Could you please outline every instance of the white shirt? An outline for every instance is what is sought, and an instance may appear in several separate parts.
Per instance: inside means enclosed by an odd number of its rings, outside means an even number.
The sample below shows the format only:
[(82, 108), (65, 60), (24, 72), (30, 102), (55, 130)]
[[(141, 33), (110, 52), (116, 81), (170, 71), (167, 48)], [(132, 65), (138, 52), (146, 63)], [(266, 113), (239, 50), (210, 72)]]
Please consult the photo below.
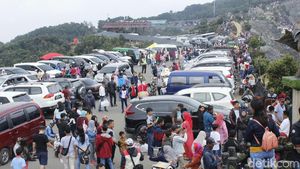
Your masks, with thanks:
[(121, 97), (122, 99), (126, 99), (126, 97), (127, 91), (125, 90), (121, 90)]
[(151, 116), (147, 115), (147, 121), (146, 119), (147, 125), (153, 124), (154, 123), (153, 116)]
[(283, 112), (286, 110), (284, 105), (281, 106), (279, 102), (275, 107), (275, 112), (277, 113), (278, 119), (276, 120), (281, 121), (283, 120)]
[(105, 89), (103, 86), (100, 86), (99, 91), (99, 96), (106, 96)]
[(213, 150), (219, 150), (220, 148), (220, 134), (216, 131), (212, 131), (210, 135), (210, 137), (212, 137), (216, 143), (213, 148)]
[(290, 130), (290, 120), (287, 118), (283, 120), (280, 126), (280, 130), (279, 131), (286, 134), (288, 136), (289, 136)]
[[(78, 143), (75, 137), (72, 136), (72, 138), (69, 149), (67, 156), (71, 157), (75, 157), (74, 149), (74, 145), (78, 146)], [(69, 143), (70, 139), (71, 136), (64, 136), (61, 140), (61, 146), (64, 148), (68, 148)]]
[(173, 143), (173, 148), (175, 151), (177, 156), (179, 157), (183, 156), (184, 151), (185, 152), (184, 148), (184, 144), (187, 140), (187, 135), (185, 132), (184, 136), (185, 137), (183, 137), (179, 135), (178, 134), (174, 135), (172, 145)]

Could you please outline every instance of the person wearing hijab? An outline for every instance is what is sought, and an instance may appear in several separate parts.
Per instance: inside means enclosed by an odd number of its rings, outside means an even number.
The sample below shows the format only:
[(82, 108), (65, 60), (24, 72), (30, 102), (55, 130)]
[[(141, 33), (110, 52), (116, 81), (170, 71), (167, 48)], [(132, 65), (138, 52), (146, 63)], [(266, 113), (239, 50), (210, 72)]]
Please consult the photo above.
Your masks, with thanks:
[(200, 169), (199, 168), (201, 164), (201, 160), (203, 153), (203, 149), (202, 145), (198, 143), (194, 143), (193, 145), (194, 149), (193, 156), (191, 162), (190, 162), (183, 167), (185, 168), (196, 169)]
[(228, 138), (228, 132), (225, 121), (224, 120), (224, 115), (220, 113), (218, 114), (216, 114), (216, 121), (215, 119), (214, 124), (216, 124), (218, 126), (217, 131), (220, 135), (220, 143), (222, 144), (226, 143), (225, 142)]
[(194, 153), (195, 152), (195, 148), (194, 145), (199, 144), (200, 144), (204, 147), (206, 144), (206, 133), (204, 131), (200, 131), (197, 136), (197, 138), (193, 141), (192, 152)]
[(94, 120), (90, 120), (88, 123), (88, 126), (86, 134), (87, 134), (89, 139), (90, 145), (90, 158), (91, 164), (96, 164), (95, 151), (95, 140), (97, 132), (96, 129), (95, 122)]
[(191, 147), (192, 147), (193, 139), (194, 141), (193, 130), (192, 132), (193, 125), (192, 118), (189, 112), (184, 112), (183, 114), (184, 122), (182, 124), (182, 128), (186, 130), (187, 136), (187, 140), (184, 145), (185, 152), (185, 156), (190, 159), (191, 159), (193, 155)]

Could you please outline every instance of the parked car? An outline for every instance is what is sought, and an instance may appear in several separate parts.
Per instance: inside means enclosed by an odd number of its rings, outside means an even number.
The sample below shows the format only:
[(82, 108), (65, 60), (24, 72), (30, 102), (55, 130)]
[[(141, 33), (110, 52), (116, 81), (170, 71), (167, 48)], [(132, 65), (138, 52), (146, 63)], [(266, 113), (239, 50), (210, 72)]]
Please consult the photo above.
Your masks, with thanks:
[(193, 68), (200, 67), (217, 67), (215, 66), (221, 67), (225, 67), (229, 70), (232, 70), (233, 65), (233, 61), (230, 59), (226, 57), (224, 58), (209, 58), (201, 60), (198, 62), (191, 65), (193, 66), (185, 68), (185, 70), (189, 70)]
[(79, 80), (85, 85), (86, 91), (87, 91), (91, 90), (93, 94), (95, 97), (99, 97), (99, 92), (100, 84), (95, 81), (95, 80), (88, 78), (80, 78)]
[(26, 92), (0, 92), (0, 104), (4, 104), (16, 102), (31, 102), (32, 100), (28, 95)]
[[(143, 126), (146, 126), (146, 119), (147, 117), (146, 110), (148, 107), (153, 108), (154, 116), (158, 117), (163, 118), (166, 124), (172, 124), (172, 120), (171, 116), (173, 110), (174, 111), (179, 103), (183, 104), (187, 111), (191, 113), (193, 121), (193, 129), (194, 135), (200, 131), (199, 128), (198, 116), (195, 113), (200, 105), (208, 106), (200, 102), (189, 97), (183, 96), (176, 96), (178, 95), (171, 96), (165, 95), (163, 96), (155, 96), (147, 97), (140, 99), (135, 99), (131, 100), (129, 105), (125, 111), (125, 129), (127, 133), (138, 133)], [(213, 111), (221, 113), (225, 110), (216, 108)]]
[(117, 51), (121, 53), (125, 56), (130, 56), (132, 60), (133, 63), (136, 64), (138, 63), (140, 58), (140, 54), (139, 49), (131, 48), (113, 48), (113, 51)]
[(26, 92), (32, 99), (35, 102), (40, 106), (43, 111), (48, 113), (52, 113), (56, 107), (58, 102), (65, 102), (65, 99), (63, 93), (61, 93), (60, 88), (56, 83), (44, 82), (34, 82), (32, 83), (28, 83), (20, 84), (13, 86), (9, 86), (3, 90), (6, 91), (11, 91)]
[(75, 56), (73, 57), (80, 58), (81, 58), (85, 60), (85, 61), (93, 66), (93, 68), (95, 67), (96, 67), (96, 69), (99, 64), (103, 64), (106, 62), (102, 60), (95, 56), (83, 55), (79, 55), (81, 56)]
[(88, 56), (94, 56), (98, 58), (106, 63), (109, 63), (110, 62), (110, 58), (109, 58), (106, 56), (99, 53), (91, 53), (93, 54), (88, 54)]
[(56, 60), (40, 60), (42, 61), (38, 61), (38, 63), (42, 63), (50, 66), (54, 69), (61, 69), (67, 66), (66, 65), (64, 62)]
[(232, 93), (232, 89), (227, 87), (218, 87), (218, 85), (215, 86), (211, 85), (198, 85), (198, 87), (196, 87), (185, 89), (178, 91), (175, 95), (185, 96), (190, 97), (202, 103), (210, 105), (216, 105), (223, 106), (229, 109), (233, 108), (233, 106), (231, 103), (232, 100), (234, 100), (234, 97)]
[(117, 69), (124, 72), (128, 78), (131, 78), (133, 76), (131, 70), (130, 66), (126, 63), (110, 63), (105, 66), (99, 71), (98, 72), (96, 76), (95, 75), (95, 80), (99, 83), (103, 82), (103, 76), (105, 72), (108, 77), (110, 79), (113, 73), (115, 73)]
[(69, 56), (60, 56), (58, 57), (54, 57), (53, 60), (56, 60), (64, 62), (67, 66), (71, 66), (74, 65), (78, 67), (82, 64), (84, 64), (84, 69), (86, 70), (90, 70), (92, 67), (92, 65), (86, 62), (84, 59), (80, 58), (73, 57)]
[(46, 73), (49, 74), (50, 78), (60, 77), (61, 75), (61, 71), (53, 69), (52, 67), (43, 63), (33, 62), (29, 62), (25, 63), (22, 63), (14, 64), (14, 67), (18, 67), (28, 71), (31, 73), (35, 74), (37, 71), (38, 70), (44, 72), (42, 73)]
[(227, 87), (233, 88), (232, 87), (231, 83), (227, 80), (221, 72), (199, 71), (174, 71), (172, 72), (171, 72), (168, 78), (168, 81), (166, 90), (166, 94), (174, 94), (179, 91), (183, 89), (189, 88), (197, 84), (223, 84)]
[(133, 59), (129, 56), (125, 56), (119, 52), (115, 51), (106, 51), (109, 53), (114, 55), (118, 57), (121, 61), (129, 63), (133, 63), (132, 60)]
[(215, 59), (222, 58), (226, 58), (230, 59), (227, 54), (227, 52), (219, 51), (212, 51), (210, 52), (204, 53), (193, 59), (185, 63), (184, 66), (185, 69), (190, 69), (193, 65), (198, 63), (202, 60), (210, 58), (217, 58)]
[(0, 92), (0, 104), (4, 104), (16, 102), (31, 102), (32, 100), (28, 95), (26, 92)]
[(29, 72), (21, 68), (15, 67), (2, 67), (0, 69), (0, 73), (3, 75), (20, 74), (30, 74)]
[(16, 74), (12, 74), (10, 75), (0, 76), (0, 89), (2, 89), (8, 86), (14, 85), (22, 83), (35, 82), (39, 80), (37, 78), (36, 75), (26, 74), (22, 75)]
[(29, 146), (33, 141), (33, 136), (38, 134), (40, 125), (45, 125), (45, 120), (42, 112), (38, 105), (32, 102), (19, 102), (17, 103), (11, 103), (0, 105), (0, 141), (1, 139), (0, 146), (0, 164), (3, 165), (8, 163), (13, 154), (13, 148), (18, 138), (23, 137)]
[(86, 89), (84, 84), (78, 79), (61, 78), (54, 78), (56, 79), (51, 79), (46, 82), (54, 82), (58, 84), (61, 88), (62, 91), (67, 85), (69, 87), (71, 94), (72, 95), (76, 98), (74, 99), (83, 99), (86, 93)]

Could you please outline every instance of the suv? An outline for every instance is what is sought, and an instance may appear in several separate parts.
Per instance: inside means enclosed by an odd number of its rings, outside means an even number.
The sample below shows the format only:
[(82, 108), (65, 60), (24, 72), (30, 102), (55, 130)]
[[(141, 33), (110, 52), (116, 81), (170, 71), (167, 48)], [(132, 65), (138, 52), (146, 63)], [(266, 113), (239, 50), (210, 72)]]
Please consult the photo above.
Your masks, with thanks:
[(0, 76), (0, 89), (4, 88), (8, 86), (19, 84), (21, 83), (34, 82), (38, 81), (37, 77), (36, 76), (36, 75), (27, 74), (21, 75), (20, 75), (13, 74), (11, 75)]
[(56, 60), (61, 61), (68, 65), (69, 66), (70, 66), (75, 64), (78, 68), (81, 64), (84, 64), (84, 68), (85, 70), (89, 70), (93, 67), (83, 59), (82, 58), (78, 58), (69, 56), (58, 56), (60, 57), (55, 57), (51, 60)]
[(45, 125), (45, 120), (42, 112), (38, 105), (34, 103), (30, 102), (26, 103), (22, 102), (17, 103), (12, 103), (0, 105), (0, 141), (1, 139), (0, 146), (0, 164), (2, 165), (6, 164), (13, 155), (13, 148), (17, 140), (17, 138), (21, 137), (25, 139), (29, 146), (33, 140), (33, 136), (39, 132), (39, 128), (41, 125)]
[(0, 104), (5, 104), (15, 102), (31, 102), (32, 100), (28, 95), (26, 92), (0, 92)]
[(78, 79), (59, 78), (54, 78), (56, 79), (51, 79), (47, 81), (50, 82), (54, 82), (58, 84), (61, 88), (61, 90), (65, 88), (67, 86), (69, 87), (72, 95), (75, 96), (76, 99), (83, 99), (86, 94), (86, 89), (84, 84)]
[(42, 108), (44, 112), (51, 113), (53, 112), (56, 107), (58, 102), (65, 102), (64, 94), (60, 92), (60, 85), (59, 87), (56, 83), (44, 82), (36, 82), (34, 83), (29, 83), (12, 86), (7, 87), (4, 91), (11, 91), (26, 92), (33, 100), (35, 102)]
[(107, 77), (108, 75), (109, 80), (114, 72), (115, 73), (116, 70), (123, 71), (129, 79), (130, 78), (133, 76), (129, 64), (124, 62), (125, 63), (111, 63), (106, 65), (99, 71), (98, 72), (95, 77), (95, 80), (99, 83), (103, 82), (104, 73), (106, 73)]
[(29, 62), (25, 63), (22, 63), (14, 64), (14, 67), (18, 67), (28, 71), (31, 73), (35, 74), (37, 71), (38, 70), (44, 72), (42, 73), (46, 73), (49, 74), (50, 78), (60, 77), (61, 75), (61, 71), (53, 69), (52, 67), (43, 63), (33, 62)]

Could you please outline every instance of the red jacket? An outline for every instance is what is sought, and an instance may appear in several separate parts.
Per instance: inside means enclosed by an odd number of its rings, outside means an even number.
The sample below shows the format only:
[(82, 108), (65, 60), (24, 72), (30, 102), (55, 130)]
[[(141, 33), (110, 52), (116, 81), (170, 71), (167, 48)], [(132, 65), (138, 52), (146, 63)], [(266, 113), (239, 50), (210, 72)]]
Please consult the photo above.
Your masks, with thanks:
[(142, 84), (138, 85), (138, 92), (147, 91), (148, 86), (145, 84)]
[(112, 147), (114, 143), (112, 138), (108, 133), (104, 133), (102, 134), (98, 134), (96, 137), (96, 152), (97, 158), (102, 158), (106, 159), (107, 158), (111, 158), (112, 156)]

